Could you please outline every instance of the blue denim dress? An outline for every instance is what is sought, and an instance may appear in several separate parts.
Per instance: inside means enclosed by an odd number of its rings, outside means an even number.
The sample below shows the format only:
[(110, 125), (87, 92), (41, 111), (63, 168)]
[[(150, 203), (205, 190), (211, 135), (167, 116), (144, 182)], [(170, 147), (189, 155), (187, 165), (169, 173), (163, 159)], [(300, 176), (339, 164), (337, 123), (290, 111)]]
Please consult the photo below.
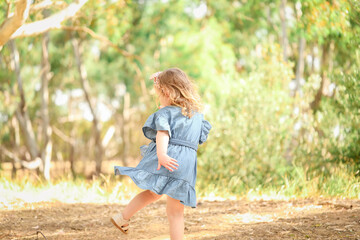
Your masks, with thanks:
[[(184, 116), (181, 112), (181, 107), (171, 105), (160, 109), (148, 117), (142, 129), (146, 138), (153, 140), (147, 145), (140, 146), (140, 152), (143, 157), (139, 163), (135, 168), (114, 166), (115, 175), (128, 175), (135, 183), (139, 187), (153, 192), (160, 195), (165, 194), (175, 199), (179, 199), (182, 204), (195, 208), (196, 206), (196, 195), (195, 186), (197, 171), (197, 151), (198, 145), (204, 143), (207, 139), (209, 132), (212, 127), (210, 123), (204, 119), (204, 115), (197, 112), (190, 118)], [(168, 147), (167, 154), (176, 160), (179, 165), (177, 169), (171, 172), (161, 165), (161, 170), (157, 170), (158, 160), (156, 150), (156, 136), (157, 130), (164, 130), (168, 131), (170, 137)]]

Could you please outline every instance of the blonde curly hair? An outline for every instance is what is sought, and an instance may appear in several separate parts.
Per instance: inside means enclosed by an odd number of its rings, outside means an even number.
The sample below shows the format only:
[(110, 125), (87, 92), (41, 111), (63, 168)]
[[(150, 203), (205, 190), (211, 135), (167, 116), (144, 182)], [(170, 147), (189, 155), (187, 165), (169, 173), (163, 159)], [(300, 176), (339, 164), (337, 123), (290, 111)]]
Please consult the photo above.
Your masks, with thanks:
[(185, 72), (178, 68), (172, 68), (159, 72), (155, 78), (155, 87), (161, 89), (162, 94), (168, 93), (165, 95), (170, 99), (171, 105), (179, 106), (182, 110), (182, 114), (190, 118), (194, 115), (194, 112), (201, 112), (203, 109), (203, 105), (200, 97), (198, 93), (198, 89), (196, 85), (189, 79)]

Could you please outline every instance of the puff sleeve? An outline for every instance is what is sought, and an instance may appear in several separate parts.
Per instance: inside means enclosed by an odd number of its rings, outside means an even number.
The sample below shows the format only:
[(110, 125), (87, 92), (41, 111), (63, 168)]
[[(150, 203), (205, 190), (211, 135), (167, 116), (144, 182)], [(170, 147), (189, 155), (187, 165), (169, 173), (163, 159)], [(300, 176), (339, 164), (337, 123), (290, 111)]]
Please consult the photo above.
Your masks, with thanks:
[(160, 114), (153, 114), (149, 116), (141, 130), (143, 131), (145, 137), (151, 140), (155, 140), (156, 139), (156, 135), (158, 130), (163, 130), (168, 131), (169, 136), (171, 139), (171, 132), (168, 118), (166, 115)]
[(202, 144), (207, 140), (209, 132), (212, 127), (210, 123), (206, 120), (203, 119), (202, 122), (202, 126), (199, 142), (199, 144)]

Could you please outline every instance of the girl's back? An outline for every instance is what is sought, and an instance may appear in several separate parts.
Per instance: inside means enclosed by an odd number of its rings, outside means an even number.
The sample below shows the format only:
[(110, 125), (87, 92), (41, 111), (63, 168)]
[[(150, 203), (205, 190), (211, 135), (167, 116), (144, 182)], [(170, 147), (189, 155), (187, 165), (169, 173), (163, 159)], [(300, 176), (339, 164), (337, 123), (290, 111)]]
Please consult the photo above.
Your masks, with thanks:
[(181, 107), (169, 105), (160, 109), (149, 117), (145, 124), (143, 128), (144, 135), (151, 140), (155, 139), (156, 133), (153, 129), (154, 125), (151, 125), (155, 122), (156, 118), (160, 118), (158, 121), (169, 131), (169, 135), (171, 139), (178, 139), (190, 142), (196, 145), (199, 143), (202, 128), (204, 117), (202, 113), (196, 113), (190, 118), (184, 116), (181, 112)]
[(198, 145), (206, 141), (211, 127), (210, 123), (204, 119), (204, 115), (199, 111), (201, 107), (200, 99), (195, 86), (181, 69), (173, 68), (152, 75), (149, 79), (154, 79), (154, 89), (160, 100), (162, 107), (157, 111), (149, 116), (142, 128), (145, 137), (152, 141), (148, 144), (140, 147), (140, 152), (143, 157), (139, 163), (135, 168), (115, 166), (115, 175), (129, 175), (138, 187), (146, 190), (136, 196), (124, 209), (121, 213), (112, 217), (111, 220), (122, 232), (127, 233), (129, 226), (129, 220), (135, 213), (148, 204), (158, 199), (163, 195), (167, 195), (167, 213), (170, 224), (170, 231), (171, 239), (183, 239), (184, 224), (183, 217), (184, 205), (196, 208), (196, 195), (195, 186), (197, 171), (197, 153)]
[[(149, 116), (142, 129), (145, 136), (152, 141), (147, 145), (141, 146), (142, 159), (136, 168), (115, 167), (115, 174), (124, 174), (130, 176), (138, 186), (144, 189), (148, 189), (160, 195), (165, 194), (174, 198), (179, 199), (181, 203), (192, 207), (196, 207), (196, 194), (195, 187), (197, 171), (197, 151), (198, 145), (206, 141), (211, 125), (204, 118), (202, 113), (195, 113), (190, 119), (181, 113), (181, 108), (177, 106), (166, 106)], [(168, 156), (177, 160), (179, 165), (177, 169), (171, 172), (163, 167), (157, 170), (158, 162), (156, 147), (156, 135), (158, 130), (167, 131), (170, 137), (167, 152)]]

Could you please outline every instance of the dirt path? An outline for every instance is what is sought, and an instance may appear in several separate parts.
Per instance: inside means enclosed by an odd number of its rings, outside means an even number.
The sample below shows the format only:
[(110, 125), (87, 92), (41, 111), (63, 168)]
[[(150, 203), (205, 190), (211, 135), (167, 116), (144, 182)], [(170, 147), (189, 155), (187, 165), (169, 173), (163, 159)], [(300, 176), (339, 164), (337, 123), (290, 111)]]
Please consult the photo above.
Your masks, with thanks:
[[(360, 239), (360, 200), (318, 200), (274, 201), (248, 201), (242, 200), (228, 201), (200, 201), (197, 209), (185, 208), (185, 239), (217, 240), (228, 239)], [(73, 204), (51, 203), (39, 203), (12, 210), (0, 209), (0, 239), (42, 239), (46, 239), (39, 234), (38, 238), (35, 232), (40, 231), (49, 239), (69, 240), (78, 239), (153, 239), (168, 239), (168, 224), (165, 211), (165, 200), (160, 200), (142, 210), (133, 217), (131, 224), (131, 231), (130, 235), (124, 235), (110, 223), (109, 216), (120, 210), (123, 206), (116, 204)]]

